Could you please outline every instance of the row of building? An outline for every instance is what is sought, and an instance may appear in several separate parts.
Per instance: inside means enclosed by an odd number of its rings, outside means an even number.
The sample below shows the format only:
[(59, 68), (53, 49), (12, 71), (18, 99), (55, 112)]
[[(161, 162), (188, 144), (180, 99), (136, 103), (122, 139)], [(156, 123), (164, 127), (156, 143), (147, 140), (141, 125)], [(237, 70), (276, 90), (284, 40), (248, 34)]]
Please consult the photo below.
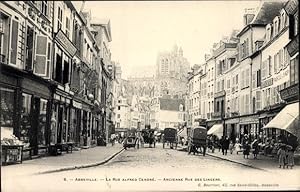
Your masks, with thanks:
[(204, 125), (218, 136), (228, 136), (233, 140), (240, 138), (245, 134), (256, 138), (264, 135), (263, 128), (273, 119), (278, 122), (272, 122), (272, 126), (279, 129), (264, 129), (267, 136), (277, 136), (284, 133), (281, 129), (285, 129), (299, 138), (300, 134), (298, 126), (295, 126), (299, 120), (299, 61), (298, 4), (298, 0), (290, 0), (288, 1), (263, 1), (257, 9), (247, 9), (244, 18), (244, 26), (242, 30), (234, 30), (231, 35), (227, 38), (222, 39), (219, 43), (215, 43), (211, 52), (205, 56), (205, 63), (201, 65), (194, 65), (190, 74), (188, 83), (189, 91), (189, 95), (187, 103), (188, 121), (188, 126), (199, 125)]
[(138, 129), (153, 128), (159, 130), (161, 130), (167, 127), (175, 127), (182, 126), (186, 120), (185, 103), (187, 88), (187, 76), (189, 68), (189, 63), (185, 57), (184, 57), (182, 48), (174, 45), (171, 51), (158, 52), (156, 63), (153, 74), (146, 74), (149, 76), (141, 76), (143, 77), (133, 76), (129, 77), (128, 80), (121, 79), (119, 84), (120, 86), (120, 91), (118, 96), (118, 100), (116, 104), (116, 128), (117, 132), (124, 132), (128, 129)]
[(111, 60), (110, 43), (112, 41), (110, 20), (92, 20), (90, 12), (83, 12), (84, 2), (80, 10), (70, 1), (0, 1), (0, 55), (1, 69), (0, 84), (1, 114), (0, 118), (1, 126), (1, 139), (15, 135), (24, 145), (24, 151), (34, 155), (46, 153), (49, 146), (64, 143), (72, 143), (80, 147), (88, 147), (102, 144), (108, 141), (109, 134), (114, 132), (114, 108), (117, 85), (118, 66)]

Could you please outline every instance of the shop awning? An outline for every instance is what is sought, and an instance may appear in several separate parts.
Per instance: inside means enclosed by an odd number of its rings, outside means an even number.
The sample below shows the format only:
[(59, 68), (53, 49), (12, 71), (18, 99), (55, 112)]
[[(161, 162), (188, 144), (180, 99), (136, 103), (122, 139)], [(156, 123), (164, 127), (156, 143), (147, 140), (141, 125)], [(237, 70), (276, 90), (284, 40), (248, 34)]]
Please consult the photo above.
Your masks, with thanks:
[(291, 104), (290, 104), (286, 106), (270, 121), (267, 125), (262, 128), (264, 129), (271, 128), (275, 128), (285, 130), (290, 133), (296, 136), (299, 135), (296, 133), (300, 131), (298, 130), (299, 122), (299, 102)]
[(207, 134), (210, 135), (215, 135), (220, 138), (223, 136), (223, 125), (221, 124), (217, 124), (213, 125), (208, 131)]

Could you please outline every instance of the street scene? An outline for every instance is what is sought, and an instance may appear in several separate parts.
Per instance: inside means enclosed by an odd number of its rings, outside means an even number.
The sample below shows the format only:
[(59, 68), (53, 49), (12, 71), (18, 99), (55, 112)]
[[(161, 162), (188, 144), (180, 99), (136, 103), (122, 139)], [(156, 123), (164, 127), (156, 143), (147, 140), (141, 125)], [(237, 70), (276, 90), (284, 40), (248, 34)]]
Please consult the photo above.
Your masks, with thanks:
[(250, 190), (300, 190), (300, 154), (299, 97), (299, 43), (298, 0), (254, 1), (53, 1), (0, 1), (0, 93), (1, 159), (1, 191), (9, 192), (28, 191), (191, 191)]

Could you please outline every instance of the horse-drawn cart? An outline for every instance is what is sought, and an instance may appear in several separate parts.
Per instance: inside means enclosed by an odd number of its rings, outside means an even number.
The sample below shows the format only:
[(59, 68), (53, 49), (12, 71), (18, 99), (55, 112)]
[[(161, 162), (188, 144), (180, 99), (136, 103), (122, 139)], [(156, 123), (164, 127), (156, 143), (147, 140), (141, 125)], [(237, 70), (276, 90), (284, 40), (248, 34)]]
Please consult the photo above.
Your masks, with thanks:
[(172, 149), (174, 148), (174, 143), (175, 145), (175, 150), (177, 147), (178, 141), (177, 130), (174, 128), (166, 128), (164, 129), (163, 138), (163, 148), (165, 148), (165, 143), (171, 144), (170, 145), (171, 150)]
[(155, 149), (156, 141), (154, 131), (154, 129), (143, 129), (141, 132), (143, 139), (144, 143), (149, 144), (149, 147), (152, 147), (152, 143)]
[(189, 134), (188, 139), (188, 153), (189, 155), (192, 151), (194, 154), (197, 153), (202, 152), (203, 156), (205, 156), (207, 145), (207, 131), (205, 127), (203, 127), (199, 126), (199, 127), (192, 128)]

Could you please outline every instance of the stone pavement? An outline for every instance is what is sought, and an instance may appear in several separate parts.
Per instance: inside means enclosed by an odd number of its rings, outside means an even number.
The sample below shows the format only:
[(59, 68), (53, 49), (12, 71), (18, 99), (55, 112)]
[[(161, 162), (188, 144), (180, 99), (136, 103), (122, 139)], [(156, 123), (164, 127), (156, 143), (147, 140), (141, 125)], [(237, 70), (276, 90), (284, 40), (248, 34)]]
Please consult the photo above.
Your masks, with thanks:
[[(228, 151), (227, 155), (223, 155), (222, 152), (217, 149), (216, 148), (213, 154), (208, 148), (207, 152), (207, 155), (224, 160), (239, 164), (257, 169), (268, 171), (274, 171), (281, 170), (278, 166), (278, 160), (276, 156), (274, 157), (267, 156), (260, 154), (258, 155), (258, 159), (254, 159), (253, 154), (250, 153), (249, 158), (250, 159), (245, 159), (242, 153), (243, 152), (236, 153), (236, 151), (234, 151), (232, 155)], [(295, 154), (295, 165), (292, 172), (299, 172), (300, 170), (300, 154), (298, 153), (299, 154)], [(185, 146), (183, 147), (178, 145), (178, 150), (181, 151), (187, 151), (187, 147)]]
[(5, 166), (1, 166), (1, 174), (2, 178), (13, 176), (19, 176), (35, 174), (44, 173), (48, 173), (66, 170), (78, 169), (81, 168), (94, 166), (103, 164), (105, 163), (120, 153), (124, 150), (121, 144), (116, 144), (113, 146), (110, 145), (106, 147), (99, 146), (91, 148), (86, 149), (82, 149), (78, 151), (73, 151), (73, 153), (63, 153), (62, 155), (54, 156), (48, 156), (30, 160), (23, 161), (23, 164), (17, 164)]

